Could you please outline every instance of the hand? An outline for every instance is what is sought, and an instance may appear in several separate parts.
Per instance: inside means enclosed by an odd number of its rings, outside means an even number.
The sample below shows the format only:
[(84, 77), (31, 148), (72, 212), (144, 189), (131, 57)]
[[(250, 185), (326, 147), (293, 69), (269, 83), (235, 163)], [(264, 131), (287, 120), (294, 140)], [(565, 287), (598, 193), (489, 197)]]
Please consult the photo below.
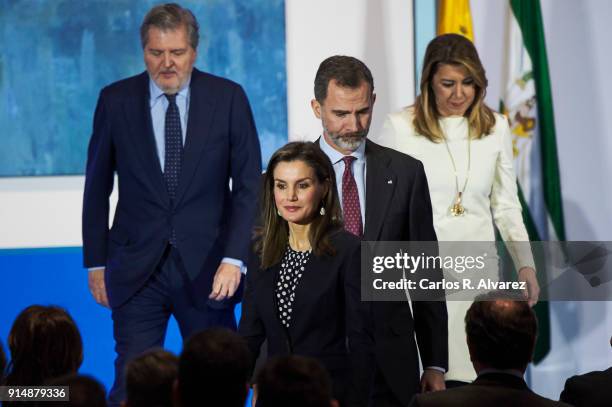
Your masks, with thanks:
[(421, 380), (421, 392), (423, 393), (444, 390), (446, 389), (445, 384), (444, 378), (444, 374), (440, 371), (433, 369), (426, 368), (423, 373)]
[(240, 267), (226, 263), (221, 263), (215, 274), (211, 294), (210, 292), (209, 298), (219, 301), (232, 297), (236, 291), (240, 283), (241, 276)]
[(528, 302), (529, 306), (533, 307), (538, 301), (540, 290), (535, 270), (530, 267), (524, 267), (519, 270), (518, 275), (518, 280), (526, 282), (527, 289), (523, 293)]
[(96, 302), (101, 305), (105, 307), (109, 308), (109, 304), (106, 290), (104, 277), (105, 269), (96, 269), (88, 272), (88, 283), (89, 289)]

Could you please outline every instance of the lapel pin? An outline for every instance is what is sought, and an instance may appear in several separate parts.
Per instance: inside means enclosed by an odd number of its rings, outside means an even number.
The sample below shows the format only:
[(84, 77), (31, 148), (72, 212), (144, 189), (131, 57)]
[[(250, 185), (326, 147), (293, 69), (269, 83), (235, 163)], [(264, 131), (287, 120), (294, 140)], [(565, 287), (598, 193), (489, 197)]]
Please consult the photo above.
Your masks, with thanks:
[(388, 184), (392, 184), (393, 182), (390, 178), (387, 182)]

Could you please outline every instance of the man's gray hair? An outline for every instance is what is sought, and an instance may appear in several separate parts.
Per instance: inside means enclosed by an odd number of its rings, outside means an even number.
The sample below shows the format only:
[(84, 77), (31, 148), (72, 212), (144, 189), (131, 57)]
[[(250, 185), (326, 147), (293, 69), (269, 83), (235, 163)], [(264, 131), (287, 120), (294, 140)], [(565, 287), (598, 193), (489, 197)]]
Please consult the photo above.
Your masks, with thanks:
[(185, 27), (190, 45), (196, 51), (199, 41), (199, 25), (193, 13), (188, 9), (182, 7), (175, 3), (168, 3), (153, 7), (146, 15), (140, 28), (141, 43), (144, 50), (148, 40), (148, 36), (149, 28), (154, 27), (162, 31), (175, 30), (183, 26)]

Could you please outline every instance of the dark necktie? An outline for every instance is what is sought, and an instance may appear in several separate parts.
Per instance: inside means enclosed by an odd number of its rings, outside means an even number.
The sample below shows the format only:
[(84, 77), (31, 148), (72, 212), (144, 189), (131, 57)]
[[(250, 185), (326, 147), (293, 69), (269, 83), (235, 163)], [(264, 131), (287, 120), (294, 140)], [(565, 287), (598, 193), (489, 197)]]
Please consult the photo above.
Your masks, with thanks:
[(352, 162), (356, 160), (356, 157), (350, 156), (345, 156), (343, 159), (345, 167), (342, 179), (342, 202), (344, 222), (345, 229), (351, 233), (361, 238), (363, 234), (363, 229), (359, 197), (356, 182), (352, 170)]
[[(169, 196), (173, 205), (181, 170), (183, 149), (180, 115), (176, 101), (176, 94), (165, 94), (169, 103), (166, 111), (165, 122), (165, 153), (164, 176)], [(170, 243), (174, 245), (176, 242), (175, 232), (172, 228)]]

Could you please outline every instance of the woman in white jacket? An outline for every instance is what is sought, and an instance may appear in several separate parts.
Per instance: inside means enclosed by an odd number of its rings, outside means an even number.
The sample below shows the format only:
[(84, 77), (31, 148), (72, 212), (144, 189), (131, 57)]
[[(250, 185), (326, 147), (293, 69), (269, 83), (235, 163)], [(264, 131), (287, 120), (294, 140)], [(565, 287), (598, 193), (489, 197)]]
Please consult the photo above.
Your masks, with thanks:
[[(413, 105), (387, 117), (384, 131), (374, 141), (412, 156), (422, 161), (427, 175), (434, 216), (434, 225), (439, 241), (472, 241), (495, 242), (495, 223), (512, 256), (519, 279), (527, 283), (530, 305), (537, 303), (539, 292), (531, 251), (518, 244), (513, 246), (512, 242), (529, 241), (523, 221), (517, 191), (516, 176), (514, 171), (511, 134), (506, 118), (487, 107), (484, 102), (487, 84), (486, 74), (474, 46), (466, 37), (454, 34), (440, 35), (430, 42), (426, 51), (420, 85), (420, 94)], [(449, 370), (446, 375), (447, 388), (473, 381), (476, 375), (470, 361), (466, 340), (463, 320), (471, 302), (450, 300), (447, 304), (449, 317)]]

